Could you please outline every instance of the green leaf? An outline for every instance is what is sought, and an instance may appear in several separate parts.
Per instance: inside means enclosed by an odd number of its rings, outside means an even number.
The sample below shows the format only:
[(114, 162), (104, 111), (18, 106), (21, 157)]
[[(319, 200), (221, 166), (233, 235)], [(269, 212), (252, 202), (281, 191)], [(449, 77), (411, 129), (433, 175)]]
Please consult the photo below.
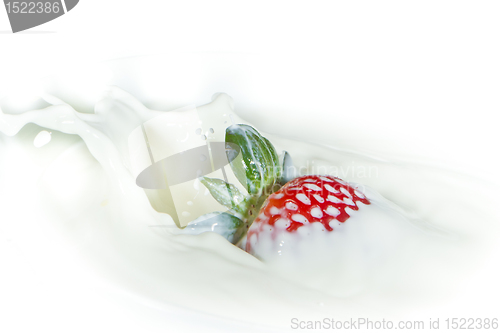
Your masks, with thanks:
[(238, 243), (246, 232), (245, 223), (238, 218), (225, 212), (215, 212), (207, 214), (201, 216), (195, 220), (191, 221), (182, 231), (185, 234), (197, 235), (206, 232), (214, 232), (219, 234), (234, 244)]
[(263, 137), (262, 138), (265, 143), (265, 147), (268, 149), (272, 162), (273, 167), (272, 168), (273, 176), (275, 180), (279, 180), (282, 176), (282, 165), (276, 150), (269, 140), (267, 138)]
[(298, 176), (297, 171), (294, 166), (293, 163), (292, 159), (290, 155), (287, 151), (283, 151), (281, 155), (280, 156), (280, 163), (282, 166), (282, 173), (280, 179), (280, 183), (283, 185), (290, 181)]
[(251, 195), (261, 195), (263, 191), (267, 192), (279, 179), (282, 173), (281, 167), (277, 153), (273, 145), (252, 127), (248, 125), (240, 124), (231, 126), (226, 129), (226, 142), (232, 143), (238, 145), (241, 150), (241, 158), (236, 158), (231, 162), (231, 166), (237, 178), (247, 189)]
[(245, 200), (245, 195), (240, 192), (233, 184), (226, 183), (225, 181), (218, 179), (205, 177), (201, 177), (200, 180), (203, 185), (209, 190), (214, 199), (222, 205), (228, 208), (239, 212), (240, 207)]

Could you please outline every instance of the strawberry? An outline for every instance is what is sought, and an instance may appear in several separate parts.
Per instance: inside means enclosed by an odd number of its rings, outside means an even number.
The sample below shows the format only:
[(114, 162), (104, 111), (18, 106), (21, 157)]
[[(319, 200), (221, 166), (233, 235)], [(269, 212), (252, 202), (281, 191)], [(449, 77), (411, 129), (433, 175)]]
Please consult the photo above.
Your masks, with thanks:
[(246, 251), (254, 255), (254, 248), (259, 245), (259, 233), (272, 231), (271, 238), (276, 238), (276, 233), (285, 230), (290, 233), (295, 233), (305, 225), (317, 222), (321, 223), (325, 231), (330, 232), (335, 230), (334, 224), (345, 223), (349, 218), (346, 207), (356, 211), (359, 203), (370, 205), (369, 200), (360, 192), (341, 179), (330, 176), (308, 175), (294, 179), (287, 183), (276, 192), (270, 195), (263, 204), (258, 215), (253, 222), (247, 234)]
[[(290, 235), (314, 232), (315, 230), (331, 232), (349, 218), (347, 207), (356, 212), (359, 203), (371, 204), (364, 195), (344, 181), (336, 177), (313, 175), (299, 177), (291, 180), (293, 172), (288, 170), (293, 165), (290, 157), (286, 151), (279, 157), (276, 150), (270, 141), (249, 125), (239, 124), (226, 128), (226, 144), (237, 145), (240, 149), (233, 153), (238, 155), (227, 159), (234, 174), (246, 191), (242, 192), (236, 186), (220, 179), (201, 177), (200, 181), (209, 191), (217, 202), (226, 207), (227, 211), (204, 215), (189, 223), (185, 229), (187, 233), (198, 234), (209, 230), (220, 234), (231, 242), (257, 257), (261, 257), (258, 252), (263, 253), (265, 248), (279, 242), (283, 242), (283, 236), (288, 239)], [(293, 240), (306, 247), (313, 248), (298, 238)], [(255, 251), (256, 246), (263, 251)]]

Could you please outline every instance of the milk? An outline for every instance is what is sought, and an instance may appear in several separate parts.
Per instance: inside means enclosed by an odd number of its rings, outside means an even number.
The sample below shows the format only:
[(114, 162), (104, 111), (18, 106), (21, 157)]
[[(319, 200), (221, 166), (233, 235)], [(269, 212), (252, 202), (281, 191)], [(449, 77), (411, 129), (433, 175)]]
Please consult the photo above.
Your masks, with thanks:
[[(177, 307), (241, 321), (283, 327), (288, 326), (291, 317), (299, 315), (304, 318), (380, 316), (388, 313), (397, 318), (416, 311), (424, 314), (431, 304), (447, 304), (473, 274), (498, 237), (496, 202), (497, 187), (473, 177), (442, 169), (387, 160), (325, 145), (321, 142), (311, 143), (294, 140), (296, 133), (290, 132), (287, 136), (266, 135), (279, 151), (288, 150), (299, 173), (328, 173), (358, 184), (373, 204), (361, 207), (339, 230), (324, 238), (318, 235), (303, 243), (298, 269), (283, 267), (273, 261), (260, 261), (216, 234), (182, 235), (170, 215), (152, 207), (152, 198), (156, 195), (137, 186), (129, 148), (129, 137), (134, 129), (162, 113), (147, 108), (130, 94), (112, 86), (96, 105), (95, 114), (81, 114), (62, 101), (46, 98), (52, 106), (15, 115), (0, 114), (1, 192), (3, 229), (37, 252), (35, 256), (47, 266), (59, 271), (68, 261), (96, 279), (102, 279), (149, 304), (162, 308)], [(225, 114), (234, 113), (233, 105), (228, 95), (216, 95), (211, 103), (225, 102)], [(317, 256), (318, 251), (333, 254), (324, 266)], [(192, 189), (207, 201), (211, 200), (202, 185)], [(241, 122), (237, 115), (233, 114), (234, 122)], [(186, 193), (185, 202), (193, 201)], [(51, 133), (50, 143), (46, 131)], [(325, 143), (329, 133), (324, 133)]]

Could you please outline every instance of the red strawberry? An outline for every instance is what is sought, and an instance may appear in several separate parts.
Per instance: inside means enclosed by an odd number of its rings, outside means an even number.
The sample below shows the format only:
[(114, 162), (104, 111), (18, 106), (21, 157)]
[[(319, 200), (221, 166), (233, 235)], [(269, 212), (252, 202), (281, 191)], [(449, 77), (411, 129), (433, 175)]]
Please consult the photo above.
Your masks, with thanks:
[(247, 236), (246, 251), (253, 254), (253, 249), (259, 240), (259, 233), (276, 229), (269, 226), (273, 226), (277, 223), (281, 225), (281, 229), (286, 228), (287, 232), (293, 233), (305, 225), (316, 222), (320, 222), (328, 232), (334, 231), (332, 220), (336, 220), (336, 224), (346, 222), (350, 216), (344, 209), (358, 210), (358, 202), (368, 205), (371, 204), (364, 195), (338, 177), (310, 175), (297, 178), (287, 183), (279, 190), (268, 197), (262, 207), (259, 214), (254, 221), (249, 230)]

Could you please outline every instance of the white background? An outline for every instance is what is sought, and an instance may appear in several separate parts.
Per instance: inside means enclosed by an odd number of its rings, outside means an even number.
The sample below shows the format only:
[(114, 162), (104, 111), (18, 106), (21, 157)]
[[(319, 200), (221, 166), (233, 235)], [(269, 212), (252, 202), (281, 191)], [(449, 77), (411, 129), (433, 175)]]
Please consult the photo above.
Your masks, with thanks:
[[(271, 108), (292, 105), (301, 113), (305, 108), (311, 116), (304, 120), (306, 124), (317, 123), (322, 130), (332, 129), (345, 137), (344, 129), (356, 124), (358, 137), (377, 126), (376, 145), (370, 136), (365, 143), (370, 150), (382, 154), (397, 153), (401, 156), (409, 151), (431, 163), (452, 162), (455, 168), (497, 180), (498, 160), (494, 147), (499, 140), (496, 115), (499, 111), (498, 91), (500, 87), (499, 6), (497, 1), (466, 2), (462, 1), (369, 1), (363, 2), (311, 1), (307, 3), (291, 1), (151, 1), (130, 2), (114, 0), (102, 1), (85, 0), (63, 17), (22, 33), (10, 34), (6, 12), (0, 9), (0, 94), (9, 88), (25, 85), (29, 78), (47, 75), (57, 69), (67, 70), (92, 62), (146, 54), (173, 53), (197, 54), (214, 58), (230, 55), (234, 65), (220, 60), (210, 68), (199, 69), (207, 84), (223, 82), (234, 90), (227, 93), (244, 95), (237, 101), (246, 106), (251, 100), (261, 102), (259, 106)], [(325, 124), (320, 121), (323, 112), (342, 112), (348, 124)], [(280, 121), (277, 114), (261, 109), (254, 111), (268, 117), (268, 124)], [(278, 126), (264, 126), (264, 130), (275, 133)], [(347, 143), (346, 149), (360, 147)]]
[[(235, 97), (238, 106), (252, 105), (264, 131), (279, 133), (287, 123), (277, 111), (290, 107), (290, 118), (308, 112), (303, 121), (305, 128), (316, 128), (318, 132), (330, 131), (346, 150), (364, 147), (370, 152), (401, 159), (417, 157), (419, 162), (439, 165), (444, 164), (492, 181), (498, 181), (500, 132), (498, 126), (500, 108), (500, 3), (496, 1), (315, 1), (158, 1), (82, 0), (72, 11), (60, 18), (22, 33), (12, 35), (5, 10), (0, 9), (0, 96), (34, 78), (49, 75), (55, 70), (76, 68), (80, 65), (124, 57), (164, 53), (200, 57), (210, 60), (211, 67), (197, 68), (205, 86), (201, 91), (224, 89)], [(342, 114), (343, 124), (322, 122), (321, 117), (325, 112)], [(135, 314), (143, 312), (130, 306), (127, 320), (141, 322)], [(120, 309), (109, 319), (101, 318), (107, 324), (120, 319)], [(76, 320), (84, 320), (80, 315), (74, 314)], [(95, 319), (96, 313), (90, 312), (89, 316)], [(316, 138), (313, 130), (309, 137)]]

